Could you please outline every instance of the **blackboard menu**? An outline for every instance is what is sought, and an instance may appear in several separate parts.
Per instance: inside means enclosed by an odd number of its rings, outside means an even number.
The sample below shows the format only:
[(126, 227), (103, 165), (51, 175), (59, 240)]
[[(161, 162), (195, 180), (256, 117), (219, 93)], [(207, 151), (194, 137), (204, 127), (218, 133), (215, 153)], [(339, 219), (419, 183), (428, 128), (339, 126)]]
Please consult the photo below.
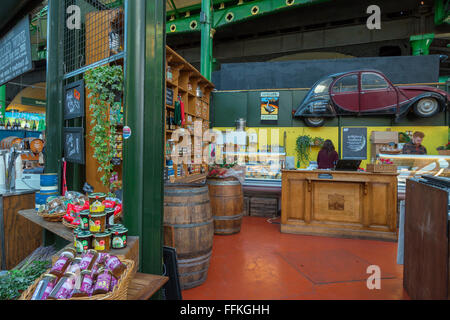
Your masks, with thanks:
[(84, 128), (64, 128), (64, 156), (66, 161), (79, 164), (85, 164), (85, 158), (84, 135)]
[(85, 97), (84, 80), (78, 81), (65, 86), (64, 114), (64, 119), (67, 120), (76, 118), (80, 117), (84, 117), (85, 113)]
[(10, 31), (0, 40), (0, 86), (13, 79), (33, 69), (31, 52), (30, 33), (29, 19), (28, 16), (23, 19)]
[(342, 159), (353, 160), (367, 160), (367, 128), (343, 128), (342, 147)]
[(173, 106), (174, 102), (174, 93), (173, 89), (169, 88), (167, 88), (166, 93), (166, 104), (170, 106)]

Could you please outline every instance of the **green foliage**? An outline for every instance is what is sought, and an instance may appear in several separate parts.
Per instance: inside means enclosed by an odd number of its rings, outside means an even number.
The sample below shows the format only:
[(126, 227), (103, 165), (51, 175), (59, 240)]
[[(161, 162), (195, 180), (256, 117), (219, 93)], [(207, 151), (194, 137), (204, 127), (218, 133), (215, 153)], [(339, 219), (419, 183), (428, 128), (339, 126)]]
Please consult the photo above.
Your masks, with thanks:
[(107, 188), (110, 193), (121, 186), (115, 182), (111, 182), (111, 177), (116, 174), (112, 161), (116, 146), (115, 135), (117, 130), (116, 126), (120, 124), (118, 115), (120, 114), (121, 104), (120, 100), (123, 90), (123, 70), (121, 66), (113, 66), (105, 65), (87, 72), (84, 77), (87, 88), (90, 92), (88, 97), (92, 100), (89, 107), (93, 117), (91, 123), (93, 126), (89, 134), (93, 138), (91, 144), (94, 149), (94, 157), (99, 164), (98, 172), (102, 172), (101, 182)]
[(297, 167), (300, 167), (302, 163), (304, 164), (308, 164), (310, 160), (310, 156), (311, 146), (313, 139), (311, 136), (307, 135), (302, 135), (297, 138), (296, 143), (297, 161)]
[(27, 264), (22, 268), (9, 271), (5, 274), (0, 277), (0, 300), (14, 300), (20, 297), (23, 291), (24, 291), (51, 266), (51, 262), (47, 260), (45, 261), (41, 261), (37, 260)]

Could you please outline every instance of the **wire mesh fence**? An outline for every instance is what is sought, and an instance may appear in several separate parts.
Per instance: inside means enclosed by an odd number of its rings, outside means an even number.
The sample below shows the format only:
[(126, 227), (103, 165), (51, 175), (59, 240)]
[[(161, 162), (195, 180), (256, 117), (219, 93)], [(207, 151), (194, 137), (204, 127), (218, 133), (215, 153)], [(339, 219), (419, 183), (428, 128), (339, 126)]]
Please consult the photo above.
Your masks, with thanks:
[(64, 36), (64, 74), (70, 73), (90, 65), (96, 62), (104, 60), (123, 52), (124, 44), (124, 0), (64, 0), (65, 15)]

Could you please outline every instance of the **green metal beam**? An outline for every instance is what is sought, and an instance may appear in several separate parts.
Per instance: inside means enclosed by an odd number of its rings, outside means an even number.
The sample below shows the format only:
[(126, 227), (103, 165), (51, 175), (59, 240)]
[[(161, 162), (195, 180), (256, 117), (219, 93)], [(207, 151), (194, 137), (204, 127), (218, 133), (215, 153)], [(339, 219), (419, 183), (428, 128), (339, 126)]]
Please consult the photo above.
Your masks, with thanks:
[[(254, 0), (256, 1), (246, 2), (240, 5), (236, 5), (222, 9), (217, 9), (213, 11), (212, 20), (214, 21), (213, 30), (227, 25), (244, 21), (248, 19), (254, 18), (274, 13), (283, 10), (326, 2), (331, 0)], [(167, 22), (167, 33), (169, 34), (200, 31), (200, 14), (196, 14)]]
[(450, 0), (435, 0), (435, 16), (434, 21), (436, 25), (439, 25), (445, 23), (450, 24)]
[(211, 0), (202, 0), (202, 18), (200, 22), (201, 24), (201, 67), (200, 71), (203, 76), (209, 80), (211, 80), (212, 66), (212, 36), (211, 31), (212, 19), (212, 11)]
[[(201, 10), (201, 1), (198, 2), (200, 3), (184, 7), (178, 8), (175, 10), (168, 10), (167, 12), (167, 16), (169, 17), (174, 15), (177, 13), (181, 14), (193, 11), (197, 11)], [(213, 5), (214, 6), (218, 6), (223, 3), (224, 5), (231, 2), (235, 3), (237, 1), (235, 0), (211, 0)], [(169, 0), (172, 1), (174, 0)]]
[(129, 230), (130, 235), (139, 236), (140, 271), (153, 274), (162, 274), (163, 220), (163, 179), (164, 157), (164, 122), (165, 62), (165, 1), (143, 0), (127, 1), (127, 22), (125, 85), (125, 125), (130, 127), (132, 131), (131, 137), (124, 142), (123, 185), (124, 221)]
[(429, 48), (434, 39), (434, 33), (429, 33), (431, 34), (414, 35), (410, 37), (410, 41), (412, 48), (412, 55), (428, 55), (429, 53)]

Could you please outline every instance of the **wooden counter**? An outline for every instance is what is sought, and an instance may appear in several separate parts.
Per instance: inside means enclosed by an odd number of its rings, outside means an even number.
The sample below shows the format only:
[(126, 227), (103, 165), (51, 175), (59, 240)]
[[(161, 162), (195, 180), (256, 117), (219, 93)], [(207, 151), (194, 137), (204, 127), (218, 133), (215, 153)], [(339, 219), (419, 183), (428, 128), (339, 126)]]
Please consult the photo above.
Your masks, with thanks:
[(307, 171), (299, 170), (287, 170), (282, 172), (282, 196), (281, 233), (287, 233), (373, 239), (397, 241), (397, 173), (384, 174), (360, 172), (329, 171), (323, 170)]
[(13, 268), (29, 255), (42, 244), (42, 228), (29, 221), (18, 214), (18, 210), (29, 209), (34, 211), (35, 203), (35, 191), (15, 191), (11, 192), (6, 192), (0, 195), (0, 270), (9, 270)]

